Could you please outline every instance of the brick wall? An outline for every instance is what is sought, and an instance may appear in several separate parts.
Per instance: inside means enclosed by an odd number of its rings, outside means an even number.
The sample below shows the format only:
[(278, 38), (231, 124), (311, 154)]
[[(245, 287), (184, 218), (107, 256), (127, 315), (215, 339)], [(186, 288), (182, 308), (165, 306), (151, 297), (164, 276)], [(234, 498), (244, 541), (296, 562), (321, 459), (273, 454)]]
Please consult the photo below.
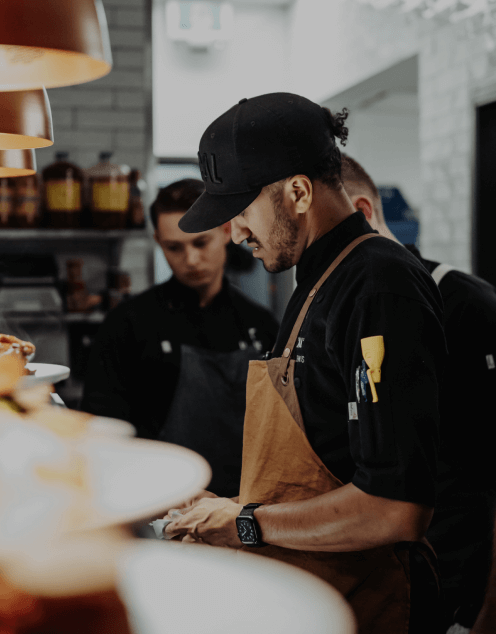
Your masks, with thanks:
[(456, 25), (441, 25), (434, 21), (426, 21), (421, 42), (419, 73), (419, 88), (422, 182), (423, 197), (421, 211), (421, 245), (423, 253), (426, 257), (449, 263), (466, 271), (471, 272), (472, 244), (473, 175), (475, 132), (475, 106), (478, 95), (487, 90), (494, 92), (496, 84), (494, 75), (495, 59), (490, 43), (481, 31), (482, 27), (480, 18)]

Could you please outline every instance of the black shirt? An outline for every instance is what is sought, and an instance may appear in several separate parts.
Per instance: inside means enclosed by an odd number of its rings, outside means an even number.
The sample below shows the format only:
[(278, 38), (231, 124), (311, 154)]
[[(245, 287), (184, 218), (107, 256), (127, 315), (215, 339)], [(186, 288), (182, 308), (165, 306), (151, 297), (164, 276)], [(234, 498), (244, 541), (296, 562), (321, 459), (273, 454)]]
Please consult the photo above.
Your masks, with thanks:
[[(484, 280), (453, 269), (442, 278), (439, 287), (444, 303), (444, 325), (448, 351), (448, 359), (440, 395), (440, 435), (439, 466), (436, 493), (436, 508), (427, 535), (438, 556), (448, 618), (470, 628), (473, 624), (482, 604), (491, 562), (496, 482), (496, 473), (494, 467), (494, 402), (496, 391), (496, 289)], [(408, 250), (416, 256), (431, 274), (439, 263), (423, 259), (419, 251), (412, 245), (407, 245)], [(454, 612), (458, 609), (457, 616), (453, 618)]]
[[(433, 506), (438, 438), (438, 386), (445, 358), (445, 342), (442, 327), (442, 304), (437, 286), (423, 266), (401, 246), (386, 238), (376, 237), (358, 246), (348, 255), (322, 287), (312, 305), (301, 330), (295, 352), (295, 382), (307, 434), (312, 447), (332, 473), (344, 483), (351, 482), (369, 494)], [(297, 287), (286, 310), (274, 350), (274, 356), (281, 355), (301, 307), (314, 285), (341, 251), (358, 236), (373, 232), (362, 213), (356, 212), (307, 249), (297, 266)], [(385, 356), (382, 366), (382, 381), (376, 385), (379, 403), (372, 403), (370, 387), (366, 386), (366, 402), (362, 393), (358, 402), (356, 371), (362, 363), (361, 338), (380, 335), (384, 336)], [(357, 403), (358, 420), (348, 420), (349, 403)]]
[[(472, 491), (496, 487), (496, 473), (494, 469), (493, 422), (496, 418), (494, 401), (496, 394), (496, 288), (481, 278), (456, 270), (452, 270), (441, 279), (439, 288), (444, 304), (444, 326), (448, 351), (448, 359), (441, 395), (441, 432), (440, 459), (451, 468), (463, 473), (463, 478)], [(407, 245), (407, 249), (417, 257), (431, 274), (440, 263), (423, 259), (419, 251), (413, 245)]]
[(249, 299), (225, 280), (222, 290), (207, 307), (200, 308), (197, 293), (173, 279), (153, 287), (120, 305), (110, 312), (100, 329), (92, 349), (84, 389), (82, 409), (91, 413), (123, 419), (134, 424), (140, 437), (155, 438), (166, 418), (174, 396), (180, 369), (180, 345), (184, 344), (218, 352), (231, 352), (253, 344), (262, 354), (273, 347), (278, 327), (277, 322), (268, 310)]

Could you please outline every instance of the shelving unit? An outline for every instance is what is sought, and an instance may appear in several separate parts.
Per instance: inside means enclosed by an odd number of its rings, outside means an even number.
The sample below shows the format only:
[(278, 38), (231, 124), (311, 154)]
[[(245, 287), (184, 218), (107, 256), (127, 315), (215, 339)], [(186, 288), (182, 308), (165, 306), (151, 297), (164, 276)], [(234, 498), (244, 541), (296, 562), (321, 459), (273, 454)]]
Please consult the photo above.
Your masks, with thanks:
[[(90, 292), (96, 292), (106, 287), (106, 272), (111, 267), (118, 267), (130, 272), (133, 280), (138, 280), (132, 291), (139, 292), (153, 283), (153, 242), (151, 231), (144, 229), (101, 230), (97, 229), (51, 229), (47, 228), (25, 229), (0, 229), (0, 261), (2, 254), (53, 254), (57, 260), (60, 276), (64, 277), (66, 260), (70, 258), (81, 258), (86, 262), (83, 270)], [(51, 362), (69, 366), (73, 372), (70, 379), (59, 385), (60, 395), (70, 407), (76, 407), (82, 394), (82, 381), (91, 342), (106, 315), (101, 310), (88, 313), (66, 313), (54, 315), (46, 313), (0, 314), (0, 323), (3, 316), (8, 319), (3, 328), (16, 327), (37, 345), (39, 353), (37, 357), (40, 362)]]
[(66, 240), (89, 241), (122, 240), (132, 238), (150, 238), (149, 230), (143, 229), (101, 230), (97, 229), (51, 229), (47, 228), (25, 229), (0, 229), (0, 241), (21, 240)]

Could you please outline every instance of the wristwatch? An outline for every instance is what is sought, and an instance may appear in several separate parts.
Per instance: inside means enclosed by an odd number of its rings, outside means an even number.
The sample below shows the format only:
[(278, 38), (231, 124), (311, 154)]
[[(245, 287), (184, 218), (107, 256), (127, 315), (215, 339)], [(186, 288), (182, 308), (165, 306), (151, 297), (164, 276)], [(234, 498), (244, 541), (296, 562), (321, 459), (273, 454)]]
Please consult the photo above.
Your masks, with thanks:
[(236, 519), (239, 538), (244, 545), (252, 547), (261, 547), (266, 545), (261, 539), (261, 531), (257, 521), (254, 516), (254, 510), (261, 506), (261, 503), (251, 503), (244, 506)]

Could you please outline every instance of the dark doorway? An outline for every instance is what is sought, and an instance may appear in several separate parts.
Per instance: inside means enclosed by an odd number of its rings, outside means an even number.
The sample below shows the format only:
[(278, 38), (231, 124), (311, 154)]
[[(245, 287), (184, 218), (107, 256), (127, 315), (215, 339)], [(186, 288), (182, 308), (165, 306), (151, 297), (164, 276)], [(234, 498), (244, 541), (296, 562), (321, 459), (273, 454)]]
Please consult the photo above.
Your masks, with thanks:
[(496, 286), (496, 135), (496, 102), (494, 102), (477, 108), (476, 117), (476, 189), (473, 246), (473, 261), (474, 273)]

